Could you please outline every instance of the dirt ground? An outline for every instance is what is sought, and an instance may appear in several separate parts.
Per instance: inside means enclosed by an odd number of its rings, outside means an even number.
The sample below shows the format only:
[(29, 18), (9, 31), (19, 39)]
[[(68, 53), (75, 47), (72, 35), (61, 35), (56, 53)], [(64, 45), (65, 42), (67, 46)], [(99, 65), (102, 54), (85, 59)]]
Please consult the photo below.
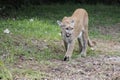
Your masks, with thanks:
[[(38, 71), (44, 72), (46, 73), (46, 77), (41, 78), (41, 80), (120, 80), (120, 56), (114, 55), (114, 53), (120, 54), (120, 32), (119, 34), (120, 28), (120, 24), (117, 24), (112, 27), (106, 28), (108, 27), (99, 27), (100, 32), (105, 35), (109, 34), (112, 35), (113, 39), (111, 40), (94, 39), (97, 43), (95, 50), (101, 53), (96, 56), (88, 56), (84, 58), (80, 57), (70, 60), (72, 61), (67, 62), (61, 61), (63, 60), (52, 59), (48, 61), (48, 63), (42, 65), (37, 62), (38, 61), (32, 60), (27, 60), (21, 61), (14, 66), (18, 68), (22, 68), (24, 69), (26, 67), (30, 69), (32, 69)], [(28, 79), (18, 78), (16, 74), (14, 78), (16, 80), (30, 80), (32, 79)], [(113, 55), (109, 55), (109, 53), (111, 54)], [(34, 79), (37, 80), (39, 79)]]

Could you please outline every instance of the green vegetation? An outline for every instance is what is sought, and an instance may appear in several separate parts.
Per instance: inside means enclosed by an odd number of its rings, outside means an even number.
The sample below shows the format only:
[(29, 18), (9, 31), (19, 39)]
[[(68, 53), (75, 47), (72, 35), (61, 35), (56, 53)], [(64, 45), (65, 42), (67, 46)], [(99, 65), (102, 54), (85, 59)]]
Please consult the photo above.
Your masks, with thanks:
[[(72, 5), (66, 4), (62, 5), (56, 4), (54, 5), (50, 5), (34, 6), (24, 7), (24, 6), (18, 10), (13, 10), (15, 9), (10, 10), (6, 10), (5, 13), (8, 14), (5, 18), (4, 16), (0, 18), (0, 56), (2, 61), (8, 66), (13, 65), (22, 59), (24, 60), (34, 59), (38, 61), (39, 62), (44, 61), (42, 60), (46, 61), (50, 59), (62, 59), (64, 55), (64, 49), (61, 43), (60, 44), (61, 38), (60, 34), (59, 36), (60, 30), (60, 29), (55, 21), (60, 20), (65, 16), (71, 16), (71, 15), (75, 9), (80, 8), (84, 8), (88, 11), (90, 20), (89, 24), (90, 36), (90, 37), (95, 38), (111, 39), (111, 35), (102, 35), (99, 30), (98, 31), (99, 26), (108, 26), (113, 25), (117, 23), (119, 23), (120, 19), (120, 8), (119, 6), (115, 6), (95, 5), (83, 5), (77, 4), (79, 5)], [(18, 72), (21, 76), (23, 73), (31, 77), (31, 75), (29, 75), (29, 70), (22, 71), (18, 69)], [(34, 71), (36, 72), (30, 70), (30, 73), (33, 74), (37, 74), (35, 77), (40, 75), (44, 73)], [(3, 33), (3, 32), (6, 28), (10, 30), (10, 33), (8, 34)], [(10, 71), (13, 73), (17, 72), (17, 71), (12, 70), (14, 71)], [(1, 71), (0, 74), (1, 76)]]
[(12, 80), (13, 78), (12, 79), (12, 74), (10, 72), (5, 66), (1, 60), (0, 63), (0, 80), (2, 79), (3, 80)]

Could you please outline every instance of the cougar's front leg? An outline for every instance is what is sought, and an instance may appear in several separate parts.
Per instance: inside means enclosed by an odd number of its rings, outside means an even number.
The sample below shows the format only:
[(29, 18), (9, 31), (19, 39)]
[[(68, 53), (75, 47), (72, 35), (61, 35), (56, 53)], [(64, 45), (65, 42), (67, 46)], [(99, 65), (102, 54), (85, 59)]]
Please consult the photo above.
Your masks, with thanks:
[(66, 41), (64, 39), (64, 46), (67, 52), (67, 45), (68, 45)]
[(72, 42), (67, 44), (67, 49), (64, 59), (64, 61), (69, 61), (71, 58), (73, 51), (75, 43), (75, 41), (70, 41)]

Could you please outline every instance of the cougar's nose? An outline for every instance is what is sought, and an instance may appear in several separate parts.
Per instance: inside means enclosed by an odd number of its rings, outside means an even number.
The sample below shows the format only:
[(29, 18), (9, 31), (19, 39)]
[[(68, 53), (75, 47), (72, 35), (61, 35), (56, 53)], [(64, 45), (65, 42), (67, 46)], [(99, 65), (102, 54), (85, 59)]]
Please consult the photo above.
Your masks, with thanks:
[(70, 37), (72, 35), (68, 33), (67, 32), (66, 37)]

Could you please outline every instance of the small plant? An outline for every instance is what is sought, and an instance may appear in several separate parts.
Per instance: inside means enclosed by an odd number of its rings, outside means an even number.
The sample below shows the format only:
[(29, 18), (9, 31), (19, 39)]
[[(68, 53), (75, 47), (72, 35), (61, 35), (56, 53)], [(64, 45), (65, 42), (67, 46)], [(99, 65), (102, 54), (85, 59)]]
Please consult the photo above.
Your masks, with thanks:
[(10, 72), (5, 66), (1, 60), (0, 63), (0, 80), (13, 80), (12, 75)]

